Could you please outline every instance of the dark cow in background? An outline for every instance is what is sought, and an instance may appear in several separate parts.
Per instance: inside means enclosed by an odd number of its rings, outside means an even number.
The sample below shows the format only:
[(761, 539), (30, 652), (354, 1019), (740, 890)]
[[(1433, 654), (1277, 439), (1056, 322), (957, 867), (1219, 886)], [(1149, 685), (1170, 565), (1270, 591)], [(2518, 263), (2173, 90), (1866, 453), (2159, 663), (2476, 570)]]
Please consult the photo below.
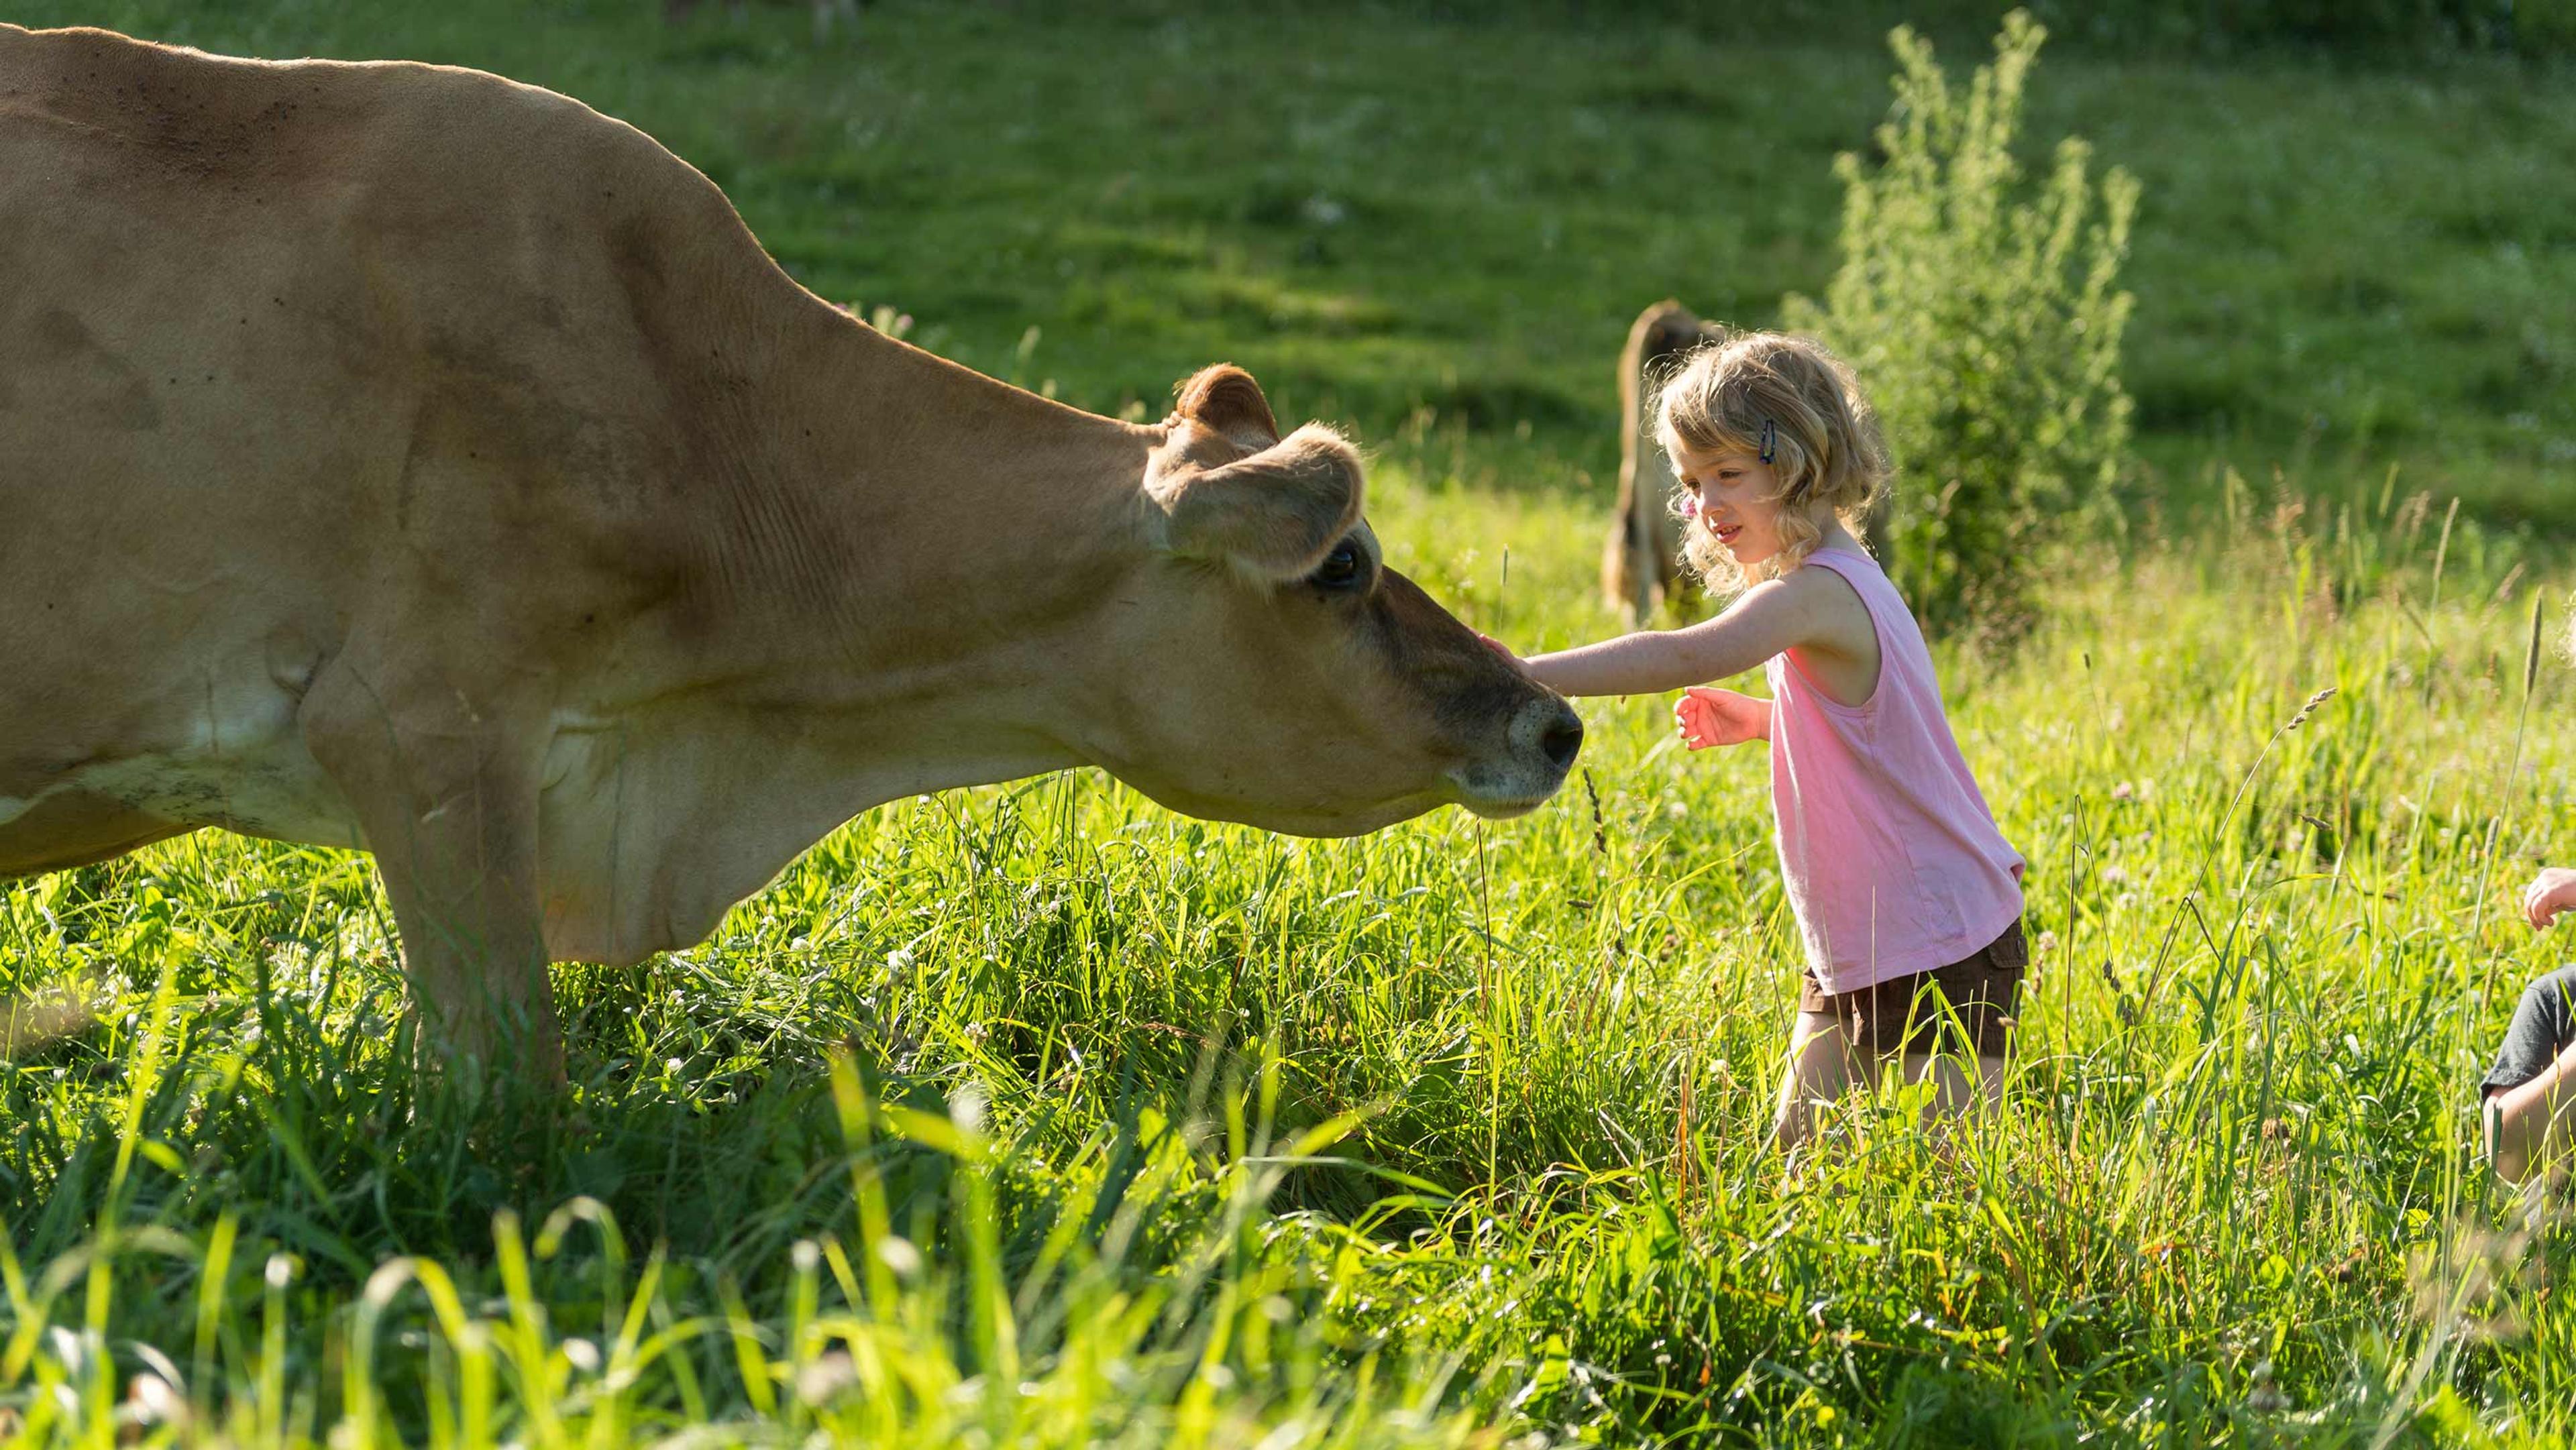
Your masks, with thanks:
[(1671, 506), (1678, 482), (1652, 428), (1656, 391), (1687, 353), (1726, 337), (1723, 326), (1703, 321), (1669, 297), (1643, 311), (1631, 327), (1618, 364), (1622, 437), (1617, 510), (1605, 546), (1601, 585), (1606, 602), (1635, 628), (1663, 609), (1679, 607), (1691, 593), (1680, 564), (1681, 533)]

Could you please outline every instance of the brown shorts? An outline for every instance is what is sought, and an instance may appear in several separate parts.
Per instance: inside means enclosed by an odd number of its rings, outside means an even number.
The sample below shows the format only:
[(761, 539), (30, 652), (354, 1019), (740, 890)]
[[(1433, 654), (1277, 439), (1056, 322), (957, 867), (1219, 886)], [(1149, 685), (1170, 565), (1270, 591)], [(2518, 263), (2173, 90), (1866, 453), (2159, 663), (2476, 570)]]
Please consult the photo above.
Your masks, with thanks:
[(1803, 975), (1798, 1011), (1838, 1017), (1852, 1047), (1875, 1057), (1940, 1050), (1953, 1008), (1978, 1056), (2004, 1056), (2028, 959), (2022, 924), (2017, 919), (2004, 933), (1980, 951), (1956, 963), (1841, 993), (1826, 993), (1811, 972)]

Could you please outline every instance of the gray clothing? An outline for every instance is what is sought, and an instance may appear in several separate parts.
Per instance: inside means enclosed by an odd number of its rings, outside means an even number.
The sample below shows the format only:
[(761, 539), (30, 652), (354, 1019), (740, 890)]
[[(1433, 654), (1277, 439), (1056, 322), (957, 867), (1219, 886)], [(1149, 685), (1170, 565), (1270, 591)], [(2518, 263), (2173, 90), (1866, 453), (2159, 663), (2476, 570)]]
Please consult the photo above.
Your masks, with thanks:
[(2568, 966), (2533, 980), (2524, 991), (2482, 1087), (2487, 1095), (2516, 1087), (2540, 1075), (2576, 1038), (2576, 966)]

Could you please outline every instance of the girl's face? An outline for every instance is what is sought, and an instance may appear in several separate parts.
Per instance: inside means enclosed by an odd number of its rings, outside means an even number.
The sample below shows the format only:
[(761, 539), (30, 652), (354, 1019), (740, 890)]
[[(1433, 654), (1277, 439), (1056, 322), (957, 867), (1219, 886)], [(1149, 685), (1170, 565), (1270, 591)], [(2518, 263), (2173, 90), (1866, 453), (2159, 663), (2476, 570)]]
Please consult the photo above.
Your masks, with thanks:
[(1676, 474), (1694, 501), (1696, 525), (1717, 539), (1739, 567), (1749, 568), (1777, 555), (1784, 546), (1779, 527), (1782, 508), (1776, 471), (1753, 454), (1734, 450), (1705, 452), (1687, 445), (1678, 445), (1671, 454)]

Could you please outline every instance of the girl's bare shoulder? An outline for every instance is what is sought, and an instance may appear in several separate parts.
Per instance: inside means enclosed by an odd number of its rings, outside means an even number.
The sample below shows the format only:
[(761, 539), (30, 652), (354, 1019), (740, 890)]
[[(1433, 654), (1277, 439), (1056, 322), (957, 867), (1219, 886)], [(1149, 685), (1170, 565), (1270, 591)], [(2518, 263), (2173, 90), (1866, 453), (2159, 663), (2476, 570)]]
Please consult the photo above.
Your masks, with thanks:
[(1848, 653), (1874, 651), (1877, 628), (1857, 586), (1837, 570), (1809, 562), (1764, 586), (1780, 588), (1782, 603), (1794, 604), (1809, 619), (1809, 642), (1812, 646)]

